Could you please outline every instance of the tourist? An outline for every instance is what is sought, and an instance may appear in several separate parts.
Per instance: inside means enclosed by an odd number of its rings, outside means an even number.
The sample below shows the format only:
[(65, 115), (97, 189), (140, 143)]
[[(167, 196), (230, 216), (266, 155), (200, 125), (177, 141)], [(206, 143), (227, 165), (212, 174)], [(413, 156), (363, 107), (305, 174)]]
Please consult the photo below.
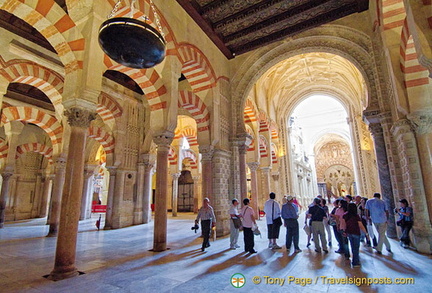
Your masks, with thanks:
[(243, 201), (244, 206), (243, 207), (240, 212), (240, 214), (243, 220), (242, 222), (243, 228), (244, 242), (245, 248), (245, 252), (248, 252), (252, 254), (258, 252), (254, 250), (254, 240), (253, 227), (257, 225), (256, 222), (253, 207), (252, 209), (249, 205), (250, 201), (247, 197)]
[(397, 222), (398, 226), (400, 226), (402, 230), (402, 234), (400, 238), (401, 245), (405, 248), (408, 248), (410, 244), (410, 240), (409, 233), (413, 225), (413, 210), (409, 205), (407, 200), (405, 199), (401, 199), (400, 201), (399, 199), (400, 207), (401, 208), (396, 208), (395, 211), (399, 216), (399, 218)]
[(238, 207), (239, 203), (237, 199), (234, 198), (232, 201), (232, 204), (230, 208), (228, 214), (229, 212), (231, 220), (230, 223), (230, 249), (235, 249), (240, 247), (237, 243), (238, 241), (239, 233), (241, 226), (241, 221), (240, 216), (238, 211)]
[(315, 251), (321, 254), (321, 250), (320, 241), (321, 241), (323, 251), (328, 254), (326, 237), (323, 222), (323, 220), (327, 220), (325, 211), (320, 207), (321, 200), (315, 197), (313, 206), (309, 208), (308, 212), (308, 216), (311, 220), (313, 239), (315, 246)]
[(266, 216), (266, 220), (268, 231), (268, 237), (269, 243), (268, 247), (271, 249), (282, 249), (276, 242), (279, 236), (280, 229), (282, 222), (280, 215), (280, 208), (279, 203), (275, 201), (275, 193), (271, 192), (269, 195), (269, 199), (265, 202), (264, 207), (264, 211)]
[(281, 215), (284, 221), (284, 225), (286, 228), (286, 249), (289, 253), (291, 246), (291, 244), (294, 243), (295, 254), (303, 251), (299, 247), (299, 234), (298, 213), (298, 207), (294, 204), (292, 196), (287, 196), (287, 202), (282, 206)]
[(210, 205), (210, 201), (208, 198), (204, 198), (203, 201), (203, 206), (199, 209), (197, 217), (196, 216), (195, 224), (198, 224), (199, 220), (201, 220), (201, 228), (203, 237), (203, 241), (201, 250), (204, 251), (206, 250), (204, 249), (210, 247), (209, 239), (210, 239), (211, 228), (216, 226), (216, 220), (215, 215), (213, 209)]
[(368, 200), (365, 207), (366, 208), (366, 212), (368, 219), (371, 219), (378, 233), (378, 243), (376, 249), (377, 254), (382, 255), (382, 247), (385, 243), (386, 248), (389, 253), (392, 253), (391, 248), (389, 241), (386, 236), (387, 222), (389, 214), (387, 207), (384, 201), (379, 198), (381, 197), (380, 193), (375, 193), (373, 198)]

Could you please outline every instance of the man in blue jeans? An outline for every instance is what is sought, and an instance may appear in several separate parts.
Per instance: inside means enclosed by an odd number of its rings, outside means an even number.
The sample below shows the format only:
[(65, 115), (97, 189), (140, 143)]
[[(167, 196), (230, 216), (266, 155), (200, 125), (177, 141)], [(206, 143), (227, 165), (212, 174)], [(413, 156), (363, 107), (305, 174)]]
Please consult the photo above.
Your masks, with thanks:
[(294, 243), (295, 253), (298, 253), (302, 251), (299, 247), (299, 234), (298, 213), (298, 207), (293, 202), (293, 196), (287, 196), (287, 202), (282, 207), (281, 216), (284, 221), (284, 225), (287, 229), (286, 238), (286, 248), (289, 253), (291, 246), (292, 242)]

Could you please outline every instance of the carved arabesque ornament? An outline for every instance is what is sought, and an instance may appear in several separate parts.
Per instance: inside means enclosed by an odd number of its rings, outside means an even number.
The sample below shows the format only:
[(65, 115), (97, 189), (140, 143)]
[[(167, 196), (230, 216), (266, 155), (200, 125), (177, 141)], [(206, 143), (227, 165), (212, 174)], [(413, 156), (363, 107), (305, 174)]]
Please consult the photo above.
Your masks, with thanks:
[(75, 127), (88, 128), (90, 125), (91, 121), (95, 120), (96, 116), (96, 113), (80, 108), (76, 107), (73, 107), (66, 110), (65, 111), (65, 115), (70, 126)]
[(421, 113), (409, 114), (407, 118), (408, 118), (413, 130), (419, 135), (427, 134), (432, 132), (432, 113), (426, 112), (425, 113)]

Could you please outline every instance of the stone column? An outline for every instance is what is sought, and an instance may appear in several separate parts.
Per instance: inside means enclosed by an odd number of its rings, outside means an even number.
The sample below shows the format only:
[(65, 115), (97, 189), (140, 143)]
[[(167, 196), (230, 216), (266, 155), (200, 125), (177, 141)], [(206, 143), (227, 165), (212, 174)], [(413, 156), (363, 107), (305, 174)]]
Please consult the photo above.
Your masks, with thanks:
[[(381, 188), (381, 192), (382, 198), (385, 202), (389, 210), (390, 211), (393, 211), (395, 207), (395, 203), (391, 181), (390, 172), (387, 156), (386, 146), (384, 138), (383, 131), (382, 127), (380, 123), (369, 123), (369, 129), (371, 133), (374, 140), (375, 153), (376, 153), (378, 171)], [(387, 231), (387, 235), (392, 238), (397, 238), (397, 233), (394, 213), (390, 212), (389, 216)]]
[(151, 207), (152, 193), (152, 181), (153, 169), (155, 162), (153, 155), (147, 154), (145, 155), (144, 164), (144, 174), (143, 197), (143, 223), (148, 223), (151, 221), (152, 215)]
[(429, 218), (432, 222), (432, 112), (424, 112), (422, 113), (413, 113), (408, 115), (408, 119), (410, 120), (412, 128), (414, 129), (416, 138), (419, 155), (420, 163), (425, 191), (426, 199), (428, 206)]
[(70, 137), (66, 169), (66, 175), (61, 204), (61, 214), (57, 242), (54, 270), (50, 273), (49, 278), (53, 280), (59, 280), (79, 275), (75, 263), (77, 235), (82, 193), (84, 172), (84, 159), (87, 131), (91, 121), (95, 119), (95, 114), (87, 110), (77, 107), (73, 107), (65, 111), (65, 115), (68, 119), (70, 127)]
[(0, 228), (4, 227), (5, 218), (6, 204), (7, 198), (9, 191), (9, 183), (10, 179), (13, 174), (12, 172), (3, 172), (1, 175), (3, 179), (2, 184), (0, 196)]
[(85, 168), (84, 175), (83, 191), (82, 192), (81, 203), (80, 220), (88, 219), (91, 218), (91, 211), (93, 187), (93, 179), (94, 171), (92, 168), (96, 167), (94, 166), (89, 166)]
[(142, 162), (138, 162), (137, 167), (138, 167), (137, 178), (137, 192), (136, 201), (134, 204), (134, 215), (133, 224), (135, 225), (142, 224), (143, 222), (143, 212), (144, 204), (143, 206), (144, 196), (144, 182), (145, 164)]
[(273, 172), (271, 174), (271, 178), (273, 179), (272, 181), (273, 185), (272, 183), (272, 189), (276, 194), (280, 194), (282, 195), (280, 191), (279, 182), (279, 173)]
[(53, 237), (57, 236), (60, 218), (60, 211), (62, 194), (65, 180), (65, 176), (66, 160), (62, 157), (58, 157), (55, 163), (55, 175), (53, 187), (52, 192), (50, 208), (50, 214), (48, 218), (49, 230), (47, 237)]
[(258, 193), (257, 195), (258, 188), (257, 175), (256, 170), (257, 170), (259, 166), (259, 162), (252, 162), (247, 164), (251, 172), (251, 207), (254, 209), (257, 220), (259, 216), (258, 203)]
[(392, 128), (392, 132), (397, 144), (399, 157), (399, 161), (402, 175), (402, 181), (404, 186), (403, 197), (407, 199), (413, 209), (414, 217), (413, 235), (415, 248), (420, 252), (425, 253), (431, 253), (432, 243), (432, 227), (430, 221), (428, 210), (428, 202), (426, 197), (425, 186), (421, 174), (421, 170), (418, 150), (416, 144), (415, 136), (410, 122), (404, 118), (394, 123)]
[(244, 143), (239, 146), (239, 163), (240, 183), (240, 191), (241, 201), (247, 197), (247, 178), (246, 161), (247, 147)]
[(196, 176), (192, 176), (192, 177), (194, 181), (194, 213), (198, 213), (199, 208), (202, 201), (202, 197), (200, 193), (201, 188), (200, 187), (200, 176), (198, 175)]
[(262, 196), (262, 203), (261, 201), (262, 207), (268, 198), (269, 194), (273, 191), (280, 197), (281, 195), (275, 192), (277, 191), (275, 190), (271, 190), (270, 176), (270, 172), (271, 168), (269, 167), (261, 167), (260, 170), (261, 170), (262, 180), (262, 193), (261, 198)]
[(178, 202), (178, 180), (181, 174), (182, 173), (175, 173), (170, 175), (173, 177), (172, 183), (172, 216), (175, 217), (177, 216)]
[(168, 171), (168, 155), (171, 143), (173, 139), (173, 132), (156, 136), (153, 139), (157, 146), (156, 183), (155, 205), (154, 224), (154, 240), (153, 251), (158, 252), (167, 250), (167, 193)]
[(33, 203), (30, 216), (31, 218), (35, 217), (39, 217), (41, 209), (42, 209), (42, 198), (43, 188), (44, 188), (43, 184), (46, 180), (46, 176), (42, 176), (42, 174), (43, 170), (40, 170), (37, 175), (36, 178), (35, 186), (34, 191), (35, 191), (34, 196)]
[(114, 194), (116, 182), (116, 179), (117, 167), (112, 166), (108, 166), (107, 169), (110, 175), (109, 180), (108, 192), (107, 199), (107, 206), (105, 220), (104, 230), (107, 230), (112, 229), (112, 220), (113, 210)]
[(52, 188), (52, 181), (53, 175), (46, 175), (44, 180), (43, 185), (42, 194), (40, 203), (39, 214), (38, 216), (42, 218), (47, 216), (47, 209), (48, 199), (50, 196)]
[(214, 205), (213, 183), (213, 179), (212, 160), (214, 152), (214, 147), (210, 145), (206, 145), (208, 146), (199, 146), (199, 152), (201, 153), (202, 157), (201, 161), (202, 165), (202, 195), (203, 197), (207, 197), (210, 199), (210, 203)]

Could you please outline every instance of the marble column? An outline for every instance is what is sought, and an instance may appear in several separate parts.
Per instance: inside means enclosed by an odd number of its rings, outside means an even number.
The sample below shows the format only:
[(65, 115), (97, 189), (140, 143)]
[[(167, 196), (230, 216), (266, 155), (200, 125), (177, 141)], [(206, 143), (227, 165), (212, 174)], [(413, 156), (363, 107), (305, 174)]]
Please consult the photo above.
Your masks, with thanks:
[(257, 218), (259, 217), (258, 202), (258, 187), (257, 172), (256, 172), (259, 166), (259, 162), (252, 162), (247, 164), (251, 172), (251, 201), (250, 206), (254, 209), (256, 217)]
[[(373, 137), (377, 163), (382, 198), (385, 202), (389, 210), (393, 211), (395, 207), (395, 203), (392, 186), (386, 148), (382, 127), (380, 123), (369, 123), (369, 129)], [(387, 231), (388, 237), (395, 238), (397, 237), (397, 233), (394, 213), (390, 211), (389, 216)]]
[(52, 179), (53, 175), (46, 175), (44, 179), (42, 193), (41, 199), (39, 207), (39, 214), (38, 216), (42, 218), (47, 216), (47, 210), (48, 200), (51, 194), (52, 186)]
[(432, 224), (432, 112), (425, 112), (421, 113), (413, 113), (408, 115), (408, 118), (415, 133), (416, 140), (419, 153), (420, 164), (422, 172), (423, 181), (425, 189), (426, 200), (428, 205), (429, 218)]
[(175, 174), (171, 174), (172, 178), (172, 215), (173, 217), (177, 217), (178, 203), (178, 180), (181, 174), (182, 173), (173, 173)]
[(155, 162), (155, 160), (152, 155), (148, 154), (147, 156), (146, 154), (146, 158), (144, 161), (144, 174), (143, 197), (143, 223), (148, 223), (151, 221), (152, 215), (151, 207), (152, 195), (152, 180), (153, 170)]
[(136, 201), (134, 204), (134, 213), (133, 224), (135, 225), (142, 224), (143, 222), (143, 211), (144, 207), (143, 203), (144, 199), (144, 182), (145, 164), (142, 162), (138, 162), (137, 167), (138, 171), (137, 172), (137, 182), (136, 180), (137, 188), (137, 192)]
[(426, 195), (425, 187), (421, 173), (419, 154), (416, 143), (415, 136), (411, 123), (407, 119), (402, 119), (395, 122), (391, 130), (396, 142), (398, 150), (399, 160), (402, 176), (401, 180), (403, 183), (403, 197), (407, 199), (413, 209), (414, 218), (413, 235), (414, 245), (419, 252), (431, 254), (432, 242), (432, 228), (428, 211), (428, 202)]
[(112, 229), (112, 219), (113, 211), (114, 195), (115, 191), (116, 179), (117, 167), (112, 166), (108, 166), (107, 169), (109, 173), (109, 182), (107, 200), (107, 204), (105, 220), (104, 230), (107, 230)]
[(280, 191), (279, 182), (279, 173), (273, 172), (275, 173), (271, 173), (272, 183), (272, 189), (276, 194), (280, 194), (282, 195)]
[(46, 176), (43, 176), (42, 172), (44, 171), (40, 170), (37, 175), (36, 178), (35, 186), (34, 191), (33, 204), (31, 209), (31, 213), (30, 218), (39, 217), (41, 208), (42, 200), (42, 195), (44, 186), (42, 185), (44, 184), (46, 180)]
[(261, 167), (260, 170), (261, 170), (262, 180), (262, 203), (261, 201), (262, 207), (268, 198), (269, 194), (273, 191), (274, 192), (278, 195), (276, 196), (281, 198), (281, 195), (277, 193), (276, 192), (276, 190), (271, 190), (270, 176), (270, 172), (271, 168), (269, 167)]
[(49, 230), (47, 237), (53, 237), (57, 236), (60, 218), (60, 214), (61, 202), (62, 194), (65, 180), (66, 164), (66, 159), (62, 157), (58, 157), (55, 163), (55, 175), (52, 192), (50, 207), (50, 214), (48, 218)]
[(66, 177), (62, 195), (60, 221), (58, 233), (54, 268), (48, 278), (54, 280), (59, 280), (76, 276), (79, 274), (75, 265), (76, 249), (78, 229), (84, 174), (84, 160), (87, 131), (91, 121), (95, 119), (95, 113), (76, 107), (72, 107), (65, 111), (65, 115), (68, 119), (71, 131), (68, 152), (66, 168)]
[(200, 193), (201, 188), (200, 187), (200, 176), (198, 175), (194, 176), (192, 176), (194, 183), (194, 210), (193, 208), (194, 213), (198, 213), (199, 208), (202, 201), (202, 197)]
[(239, 163), (240, 183), (240, 192), (241, 200), (246, 199), (248, 194), (247, 189), (247, 173), (246, 160), (247, 150), (248, 146), (243, 143), (239, 147)]
[(93, 168), (96, 166), (90, 166), (85, 168), (84, 175), (83, 192), (82, 190), (81, 205), (80, 218), (78, 219), (82, 220), (91, 218), (91, 210), (92, 200), (94, 172)]
[(201, 162), (202, 166), (202, 196), (210, 199), (210, 203), (214, 205), (215, 201), (213, 191), (213, 179), (212, 160), (214, 152), (214, 147), (210, 145), (205, 146), (199, 146), (199, 151), (202, 156)]
[(174, 135), (171, 133), (167, 134), (162, 134), (154, 137), (153, 140), (157, 146), (156, 180), (155, 208), (154, 221), (154, 236), (153, 251), (158, 252), (165, 251), (167, 248), (167, 198), (168, 166), (168, 155), (171, 143)]
[(1, 191), (0, 196), (0, 228), (4, 228), (5, 217), (6, 207), (7, 197), (9, 193), (10, 181), (9, 183), (11, 176), (14, 174), (11, 172), (3, 172), (1, 175), (3, 180), (2, 183)]

